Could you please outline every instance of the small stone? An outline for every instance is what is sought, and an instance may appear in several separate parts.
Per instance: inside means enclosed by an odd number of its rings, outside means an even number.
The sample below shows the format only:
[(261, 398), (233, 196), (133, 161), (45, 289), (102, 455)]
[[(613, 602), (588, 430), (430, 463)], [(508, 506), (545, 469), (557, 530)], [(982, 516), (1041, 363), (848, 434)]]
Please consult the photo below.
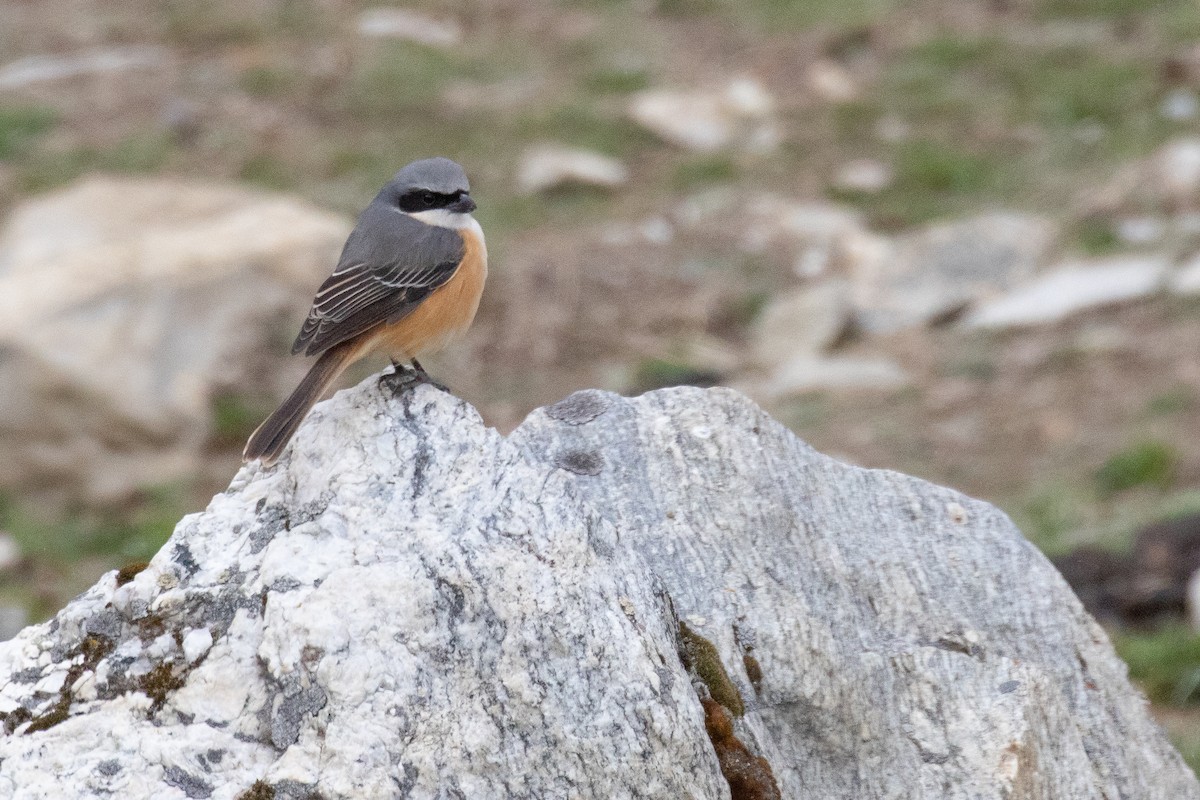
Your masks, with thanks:
[(1057, 225), (1044, 217), (1010, 212), (994, 212), (952, 222), (934, 224), (895, 239), (895, 252), (883, 258), (863, 258), (852, 272), (855, 305), (859, 308), (859, 322), (868, 331), (887, 333), (940, 320), (959, 312), (979, 299), (1002, 291), (1033, 275), (1057, 235)]
[(850, 303), (849, 285), (844, 280), (828, 280), (815, 286), (803, 287), (773, 299), (762, 311), (754, 326), (753, 339), (754, 358), (757, 364), (773, 369), (799, 355), (815, 356), (823, 352), (839, 338), (850, 322), (852, 309)]
[(1118, 221), (1116, 228), (1117, 235), (1120, 240), (1129, 245), (1145, 245), (1159, 242), (1166, 236), (1167, 226), (1163, 219), (1156, 217), (1132, 217)]
[(211, 648), (213, 644), (213, 638), (211, 632), (207, 627), (190, 630), (184, 637), (182, 647), (184, 656), (188, 663), (193, 663), (206, 654)]
[(1169, 287), (1173, 293), (1181, 295), (1200, 295), (1200, 256), (1197, 256), (1185, 265), (1170, 278)]
[(629, 177), (628, 169), (620, 160), (595, 152), (556, 145), (541, 145), (526, 150), (519, 166), (516, 180), (519, 190), (528, 195), (564, 186), (574, 185), (612, 189), (625, 184)]
[(13, 537), (8, 533), (4, 531), (0, 531), (0, 572), (6, 571), (14, 568), (21, 562), (21, 553), (19, 545)]
[(696, 152), (714, 152), (735, 144), (746, 144), (758, 152), (778, 141), (777, 131), (772, 130), (774, 102), (769, 92), (756, 80), (744, 76), (733, 80), (721, 89), (691, 90), (648, 90), (634, 94), (629, 109), (630, 118), (667, 142)]
[(1169, 201), (1177, 205), (1184, 205), (1194, 203), (1200, 193), (1200, 136), (1189, 136), (1177, 139), (1163, 146), (1152, 158), (1152, 179), (1157, 185), (1158, 191)]
[(860, 90), (853, 76), (846, 68), (835, 62), (828, 60), (820, 60), (810, 66), (806, 75), (807, 84), (811, 91), (823, 100), (833, 103), (846, 103), (854, 100), (860, 95)]
[(1172, 121), (1180, 122), (1194, 119), (1200, 111), (1200, 104), (1195, 93), (1186, 89), (1177, 89), (1168, 93), (1160, 105), (1160, 114), (1165, 118)]
[(815, 357), (801, 355), (781, 365), (770, 377), (763, 388), (764, 395), (776, 401), (817, 391), (894, 391), (910, 383), (911, 378), (898, 364), (887, 358), (841, 357)]
[(839, 169), (834, 180), (834, 186), (843, 191), (876, 194), (888, 188), (893, 183), (894, 173), (891, 167), (879, 161), (871, 159), (857, 159), (848, 162)]
[(169, 52), (163, 48), (151, 46), (134, 46), (115, 48), (95, 49), (63, 55), (36, 55), (22, 58), (0, 67), (0, 89), (5, 90), (19, 89), (42, 83), (52, 82), (84, 76), (126, 71), (137, 69), (161, 69), (169, 58)]
[(1114, 305), (1147, 296), (1162, 288), (1169, 268), (1169, 261), (1160, 257), (1120, 258), (1063, 265), (1004, 295), (979, 307), (966, 318), (965, 325), (971, 328), (1003, 328), (1054, 323), (1084, 309)]
[(371, 38), (383, 38), (405, 40), (433, 47), (448, 48), (461, 44), (463, 37), (461, 26), (454, 20), (435, 18), (414, 10), (402, 8), (374, 8), (363, 11), (358, 17), (357, 28), (360, 35)]

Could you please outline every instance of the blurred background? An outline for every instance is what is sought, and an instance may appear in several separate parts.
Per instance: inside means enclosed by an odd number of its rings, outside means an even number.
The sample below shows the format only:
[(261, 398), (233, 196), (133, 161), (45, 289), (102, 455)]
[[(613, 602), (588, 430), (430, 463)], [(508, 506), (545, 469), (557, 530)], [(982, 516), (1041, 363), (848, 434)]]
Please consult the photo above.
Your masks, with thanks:
[(470, 339), (426, 365), (504, 432), (535, 407), (587, 386), (632, 393), (675, 384), (728, 385), (743, 390), (818, 449), (853, 463), (908, 472), (997, 503), (1058, 565), (1106, 628), (1188, 760), (1200, 766), (1200, 88), (1200, 9), (1194, 0), (504, 0), (397, 3), (307, 0), (0, 0), (0, 638), (48, 616), (107, 570), (151, 557), (182, 514), (198, 510), (233, 477), (245, 437), (305, 371), (288, 346), (359, 211), (396, 169), (413, 159), (442, 153), (467, 167), (492, 256), (489, 287)]

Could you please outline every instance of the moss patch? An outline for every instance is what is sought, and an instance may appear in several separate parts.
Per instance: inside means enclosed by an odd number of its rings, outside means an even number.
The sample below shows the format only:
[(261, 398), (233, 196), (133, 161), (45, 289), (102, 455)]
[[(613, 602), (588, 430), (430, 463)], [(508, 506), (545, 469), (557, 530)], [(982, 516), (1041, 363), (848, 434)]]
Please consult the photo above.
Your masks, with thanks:
[(149, 566), (149, 561), (136, 561), (127, 564), (118, 571), (116, 578), (116, 586), (123, 586), (131, 581), (141, 572)]
[(68, 654), (68, 659), (82, 654), (84, 660), (70, 668), (61, 688), (57, 699), (49, 709), (34, 718), (27, 709), (18, 709), (4, 718), (5, 733), (10, 734), (20, 725), (28, 720), (32, 720), (24, 733), (29, 734), (47, 730), (66, 720), (70, 715), (70, 708), (73, 701), (72, 688), (85, 672), (94, 671), (99, 662), (115, 648), (115, 643), (108, 638), (92, 634), (85, 637), (73, 653)]
[(728, 783), (732, 800), (777, 800), (782, 797), (767, 759), (752, 754), (745, 745), (734, 734), (732, 719), (724, 706), (713, 700), (705, 698), (701, 700), (705, 715), (705, 727), (716, 753), (721, 771)]
[(249, 789), (237, 796), (237, 800), (274, 800), (276, 793), (274, 787), (261, 780), (257, 780)]
[(137, 688), (153, 700), (152, 713), (160, 710), (165, 703), (167, 696), (184, 685), (184, 676), (175, 674), (173, 666), (169, 663), (161, 663), (137, 681)]
[(737, 717), (743, 716), (745, 712), (744, 702), (738, 690), (722, 664), (718, 650), (714, 644), (690, 629), (684, 622), (680, 620), (678, 646), (680, 659), (684, 666), (704, 683), (713, 698)]

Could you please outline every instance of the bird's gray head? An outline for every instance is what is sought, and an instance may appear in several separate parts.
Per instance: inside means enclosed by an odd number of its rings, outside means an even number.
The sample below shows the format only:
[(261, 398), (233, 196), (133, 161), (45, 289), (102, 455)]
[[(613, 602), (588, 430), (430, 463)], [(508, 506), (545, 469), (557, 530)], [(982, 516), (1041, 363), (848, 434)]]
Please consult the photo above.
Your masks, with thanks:
[(467, 215), (477, 207), (469, 192), (469, 182), (461, 166), (448, 158), (436, 157), (412, 162), (401, 169), (383, 189), (376, 198), (428, 224), (459, 228), (468, 223)]

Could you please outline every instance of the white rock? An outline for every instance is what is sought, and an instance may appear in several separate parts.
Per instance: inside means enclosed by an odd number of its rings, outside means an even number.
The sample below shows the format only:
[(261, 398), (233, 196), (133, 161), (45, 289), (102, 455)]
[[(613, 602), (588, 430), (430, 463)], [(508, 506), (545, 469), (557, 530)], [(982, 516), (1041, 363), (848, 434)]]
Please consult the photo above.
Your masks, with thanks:
[(614, 189), (626, 183), (629, 177), (628, 169), (621, 160), (591, 151), (571, 148), (558, 145), (539, 145), (526, 150), (518, 167), (516, 182), (520, 191), (531, 194), (566, 185), (580, 185)]
[(20, 563), (21, 559), (21, 553), (19, 545), (13, 537), (7, 532), (0, 530), (0, 572), (12, 569)]
[(206, 628), (199, 628), (190, 631), (185, 635), (182, 644), (182, 648), (185, 659), (188, 663), (193, 663), (208, 652), (214, 642), (211, 632)]
[(348, 234), (349, 222), (292, 198), (225, 186), (171, 180), (93, 178), (67, 189), (28, 201), (13, 212), (0, 232), (0, 407), (5, 415), (0, 431), (0, 485), (16, 491), (58, 489), (86, 500), (112, 499), (148, 484), (159, 484), (195, 473), (211, 426), (211, 395), (227, 386), (256, 387), (265, 392), (292, 382), (294, 365), (277, 354), (262, 360), (264, 345), (290, 333)]
[(911, 382), (910, 376), (893, 360), (881, 357), (819, 356), (799, 355), (778, 366), (759, 390), (766, 400), (774, 402), (809, 393), (823, 391), (846, 392), (887, 392), (902, 388)]
[(855, 159), (843, 165), (836, 174), (834, 181), (836, 187), (844, 191), (860, 192), (870, 194), (876, 194), (888, 188), (894, 180), (894, 173), (891, 167), (879, 161), (872, 159)]
[(794, 270), (798, 277), (811, 278), (822, 274), (834, 265), (848, 266), (851, 261), (863, 255), (862, 244), (869, 233), (863, 226), (861, 215), (848, 207), (826, 202), (800, 202), (770, 194), (765, 194), (744, 202), (745, 218), (742, 228), (740, 246), (744, 252), (759, 254), (773, 247), (783, 246), (794, 251)]
[(1166, 119), (1178, 122), (1194, 119), (1200, 111), (1200, 102), (1193, 91), (1185, 89), (1177, 89), (1168, 93), (1163, 99), (1160, 105), (1160, 113)]
[(668, 142), (697, 152), (713, 152), (738, 144), (760, 153), (778, 143), (779, 133), (773, 116), (774, 102), (769, 92), (757, 80), (741, 77), (733, 80), (722, 89), (702, 90), (647, 90), (635, 94), (631, 100), (629, 114), (633, 120)]
[[(1044, 798), (1129, 797), (1198, 800), (1200, 784), (1159, 730), (1105, 637), (1049, 564), (995, 507), (893, 472), (853, 468), (819, 455), (733, 391), (670, 390), (628, 399), (601, 392), (582, 392), (530, 416), (507, 440), (485, 426), (472, 408), (427, 386), (399, 398), (372, 380), (317, 407), (275, 469), (247, 466), (205, 512), (185, 519), (148, 569), (176, 575), (190, 602), (155, 620), (123, 614), (108, 603), (117, 590), (110, 574), (47, 623), (0, 647), (0, 710), (23, 709), (48, 729), (0, 736), (0, 797), (236, 798), (260, 780), (278, 797), (377, 800), (461, 797), (730, 797), (704, 717), (729, 719), (717, 702), (736, 708), (730, 731), (760, 762), (741, 761), (739, 776), (777, 782), (779, 797)], [(193, 665), (176, 652), (138, 674), (117, 653), (161, 625), (168, 633), (209, 629), (213, 648)], [(83, 673), (105, 673), (90, 699), (37, 693), (36, 682), (79, 658)], [(66, 699), (67, 720), (45, 717)], [(268, 585), (261, 568), (270, 559), (276, 568)]]
[(1192, 575), (1188, 582), (1186, 589), (1187, 593), (1187, 601), (1188, 619), (1193, 631), (1200, 633), (1200, 570), (1196, 570)]
[(1174, 293), (1184, 295), (1193, 295), (1200, 294), (1200, 256), (1196, 256), (1169, 278), (1169, 288)]
[(864, 258), (852, 270), (856, 305), (860, 310), (860, 322), (866, 330), (885, 333), (921, 325), (953, 314), (981, 298), (998, 293), (1031, 276), (1048, 251), (1056, 235), (1056, 225), (1044, 218), (1016, 213), (993, 212), (959, 221), (935, 224), (897, 238), (891, 258)]
[(860, 93), (857, 83), (849, 71), (838, 63), (827, 60), (821, 60), (811, 64), (806, 73), (807, 85), (811, 91), (823, 100), (833, 103), (844, 103), (856, 100)]
[(1151, 180), (1158, 184), (1158, 192), (1168, 200), (1178, 205), (1193, 204), (1200, 196), (1200, 136), (1189, 136), (1177, 139), (1163, 146), (1155, 155), (1152, 160), (1153, 167)]
[(461, 44), (464, 36), (461, 27), (456, 20), (433, 17), (412, 9), (402, 8), (380, 7), (364, 10), (357, 19), (357, 29), (360, 35), (373, 38), (400, 39), (434, 47), (449, 48)]
[(802, 287), (773, 298), (762, 311), (755, 323), (753, 333), (753, 352), (756, 363), (769, 369), (784, 363), (799, 355), (815, 356), (833, 344), (845, 330), (851, 319), (849, 284), (842, 280), (832, 279), (816, 285)]
[(1118, 221), (1116, 227), (1116, 232), (1119, 239), (1126, 244), (1135, 246), (1152, 244), (1160, 242), (1167, 235), (1167, 224), (1162, 218), (1142, 216), (1125, 218)]
[(1163, 288), (1170, 264), (1164, 257), (1124, 257), (1090, 262), (1071, 263), (1059, 266), (1007, 294), (985, 303), (969, 314), (964, 323), (968, 328), (1002, 328), (1053, 323), (1085, 309), (1114, 305), (1147, 296)]
[(165, 48), (151, 46), (93, 49), (65, 55), (39, 55), (24, 57), (0, 67), (0, 90), (20, 89), (37, 84), (85, 76), (140, 69), (161, 69), (171, 57)]

